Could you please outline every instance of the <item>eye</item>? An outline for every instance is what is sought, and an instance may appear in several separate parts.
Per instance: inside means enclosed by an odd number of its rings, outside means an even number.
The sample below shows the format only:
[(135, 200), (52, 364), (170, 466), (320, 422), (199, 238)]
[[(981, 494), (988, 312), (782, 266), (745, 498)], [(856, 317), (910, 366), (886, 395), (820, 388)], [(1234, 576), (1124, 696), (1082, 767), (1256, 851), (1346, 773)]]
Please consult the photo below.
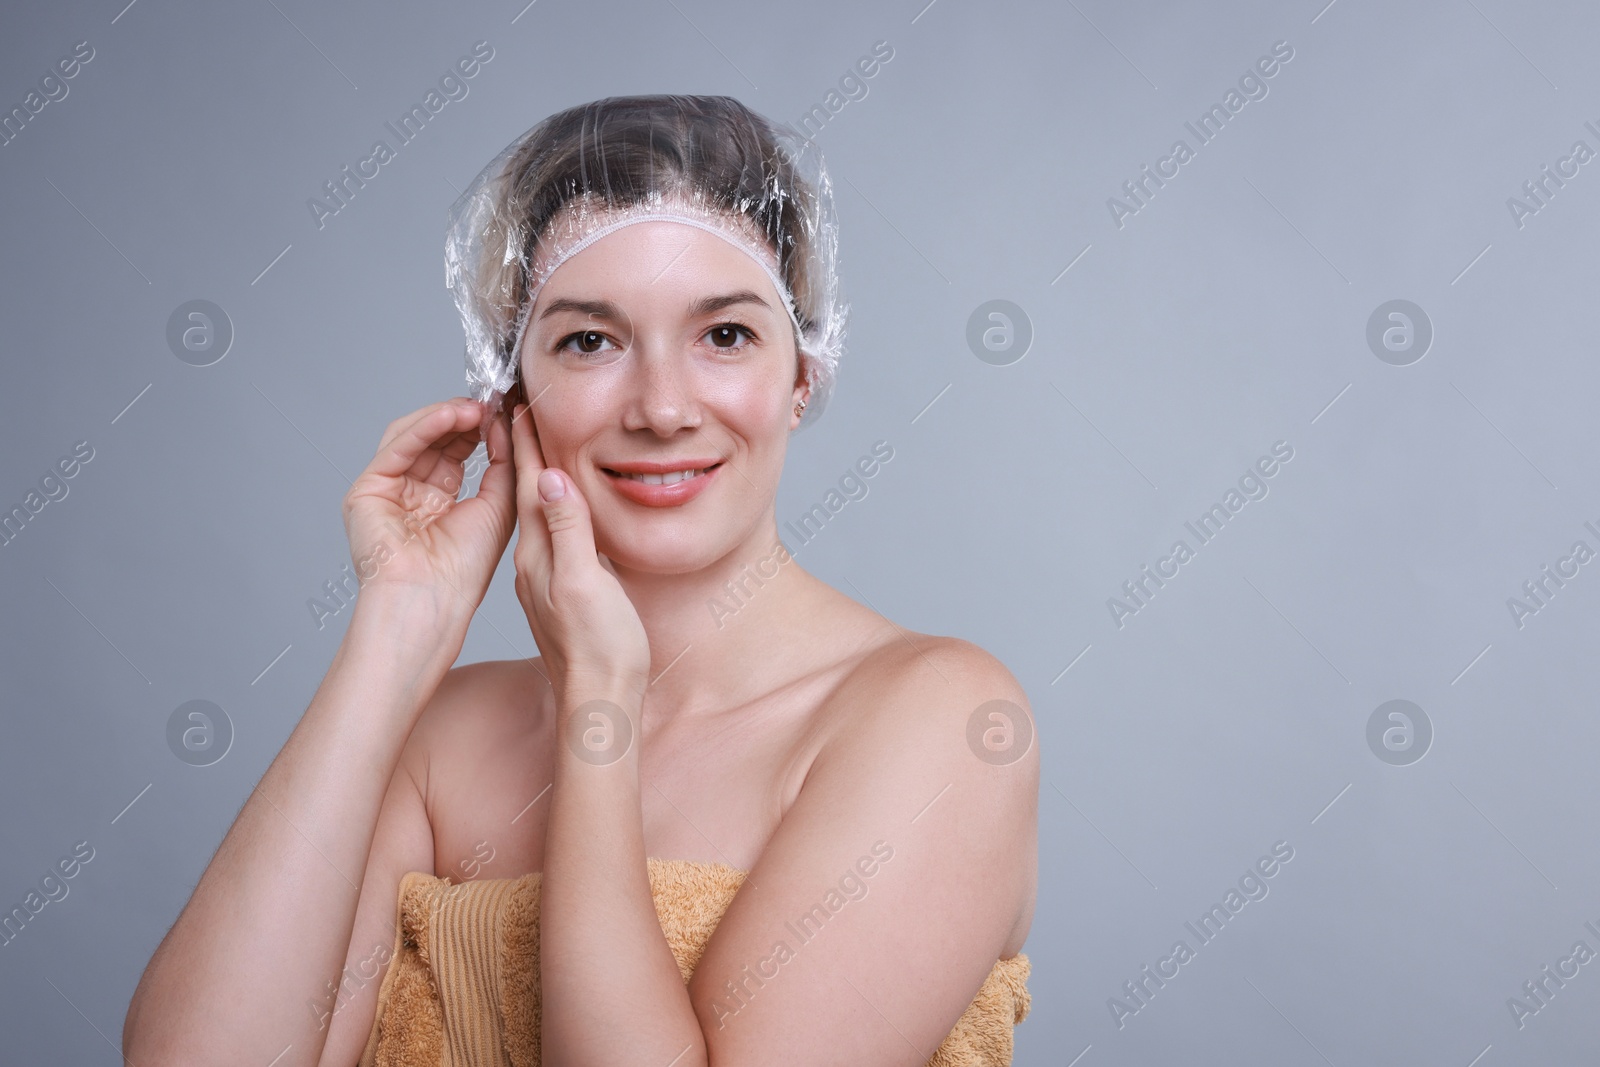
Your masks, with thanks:
[[(739, 351), (758, 339), (755, 334), (746, 326), (741, 323), (730, 321), (713, 326), (702, 336), (712, 339), (712, 346), (725, 351)], [(736, 335), (743, 333), (749, 340), (744, 344), (733, 344)]]
[[(611, 343), (604, 333), (592, 330), (586, 330), (567, 335), (556, 344), (557, 351), (567, 351), (580, 357), (600, 355), (605, 350), (600, 346)], [(575, 349), (568, 347), (575, 342), (579, 346)]]

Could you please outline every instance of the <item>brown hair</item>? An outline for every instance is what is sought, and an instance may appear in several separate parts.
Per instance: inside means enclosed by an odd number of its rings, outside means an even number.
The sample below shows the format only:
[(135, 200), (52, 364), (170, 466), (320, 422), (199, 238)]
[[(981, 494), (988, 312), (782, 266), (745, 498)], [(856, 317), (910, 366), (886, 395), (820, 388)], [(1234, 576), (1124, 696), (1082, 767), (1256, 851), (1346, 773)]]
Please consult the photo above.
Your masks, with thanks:
[(493, 183), (494, 208), (482, 233), (483, 244), (473, 288), (496, 327), (498, 351), (515, 368), (516, 330), (527, 296), (534, 253), (539, 237), (568, 203), (587, 197), (606, 207), (627, 207), (661, 192), (687, 188), (706, 205), (747, 217), (777, 254), (779, 274), (790, 290), (801, 329), (809, 331), (824, 295), (809, 274), (817, 193), (798, 172), (784, 144), (785, 132), (731, 96), (657, 94), (609, 97), (560, 111), (537, 125), (506, 151), (506, 161)]

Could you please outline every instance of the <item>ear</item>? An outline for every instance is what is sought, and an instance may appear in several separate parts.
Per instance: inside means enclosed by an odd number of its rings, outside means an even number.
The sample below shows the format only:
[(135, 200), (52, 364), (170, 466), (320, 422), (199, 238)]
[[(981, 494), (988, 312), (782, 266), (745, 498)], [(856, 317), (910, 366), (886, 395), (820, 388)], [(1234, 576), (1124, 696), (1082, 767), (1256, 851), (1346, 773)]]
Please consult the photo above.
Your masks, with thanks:
[(793, 414), (793, 407), (799, 405), (801, 401), (809, 402), (811, 391), (807, 378), (807, 362), (804, 356), (797, 353), (797, 369), (793, 387), (790, 415), (791, 421), (791, 429), (797, 428), (802, 418)]

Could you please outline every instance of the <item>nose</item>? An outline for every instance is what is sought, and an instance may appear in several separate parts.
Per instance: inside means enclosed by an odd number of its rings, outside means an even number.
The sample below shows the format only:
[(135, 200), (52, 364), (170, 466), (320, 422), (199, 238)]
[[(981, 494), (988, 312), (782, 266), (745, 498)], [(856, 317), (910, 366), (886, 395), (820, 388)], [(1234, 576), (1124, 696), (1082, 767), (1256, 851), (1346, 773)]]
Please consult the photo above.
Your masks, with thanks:
[(625, 423), (628, 429), (648, 429), (663, 437), (670, 436), (685, 428), (694, 429), (701, 425), (701, 411), (692, 357), (689, 353), (676, 351), (672, 346), (659, 340), (645, 340), (637, 339), (636, 359), (633, 363), (634, 388)]

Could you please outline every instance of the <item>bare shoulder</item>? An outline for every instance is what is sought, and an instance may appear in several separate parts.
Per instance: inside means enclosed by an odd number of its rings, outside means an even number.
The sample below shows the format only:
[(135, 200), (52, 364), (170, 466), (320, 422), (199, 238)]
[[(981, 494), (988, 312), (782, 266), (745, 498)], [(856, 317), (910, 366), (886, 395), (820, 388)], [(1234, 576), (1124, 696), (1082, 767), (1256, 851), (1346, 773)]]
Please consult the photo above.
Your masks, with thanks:
[(499, 751), (537, 735), (547, 701), (543, 699), (549, 688), (540, 657), (528, 659), (482, 661), (453, 667), (446, 675), (416, 723), (407, 745), (407, 758), (419, 785), (428, 796), (427, 780), (464, 762), (472, 764), (488, 752)]
[(935, 768), (950, 782), (968, 786), (974, 800), (996, 818), (1026, 820), (1031, 828), (1036, 812), (1040, 762), (1038, 734), (1027, 693), (1012, 673), (995, 655), (965, 639), (900, 631), (899, 636), (868, 651), (829, 697), (825, 711), (827, 738), (817, 759), (868, 768), (889, 787), (898, 779), (919, 779)]
[(863, 657), (838, 688), (833, 699), (846, 707), (852, 717), (869, 710), (878, 715), (915, 717), (971, 714), (986, 703), (1001, 701), (1016, 707), (1032, 725), (1032, 712), (1025, 690), (1003, 662), (979, 645), (958, 637), (924, 634), (900, 629), (897, 638), (882, 643)]
[[(827, 739), (811, 769), (819, 788), (836, 788), (841, 780), (871, 782), (860, 802), (899, 812), (908, 820), (941, 826), (940, 878), (960, 879), (977, 869), (986, 872), (988, 898), (1012, 917), (1002, 956), (1018, 953), (1031, 925), (1037, 891), (1040, 764), (1039, 738), (1027, 693), (1011, 671), (994, 655), (969, 640), (904, 631), (867, 653), (829, 699)], [(923, 813), (948, 804), (942, 815), (925, 821)]]
[(508, 717), (529, 711), (540, 691), (548, 688), (540, 657), (529, 659), (483, 661), (455, 666), (446, 674), (415, 726), (414, 733), (436, 741), (442, 733), (455, 736), (480, 730), (492, 731), (505, 725)]

